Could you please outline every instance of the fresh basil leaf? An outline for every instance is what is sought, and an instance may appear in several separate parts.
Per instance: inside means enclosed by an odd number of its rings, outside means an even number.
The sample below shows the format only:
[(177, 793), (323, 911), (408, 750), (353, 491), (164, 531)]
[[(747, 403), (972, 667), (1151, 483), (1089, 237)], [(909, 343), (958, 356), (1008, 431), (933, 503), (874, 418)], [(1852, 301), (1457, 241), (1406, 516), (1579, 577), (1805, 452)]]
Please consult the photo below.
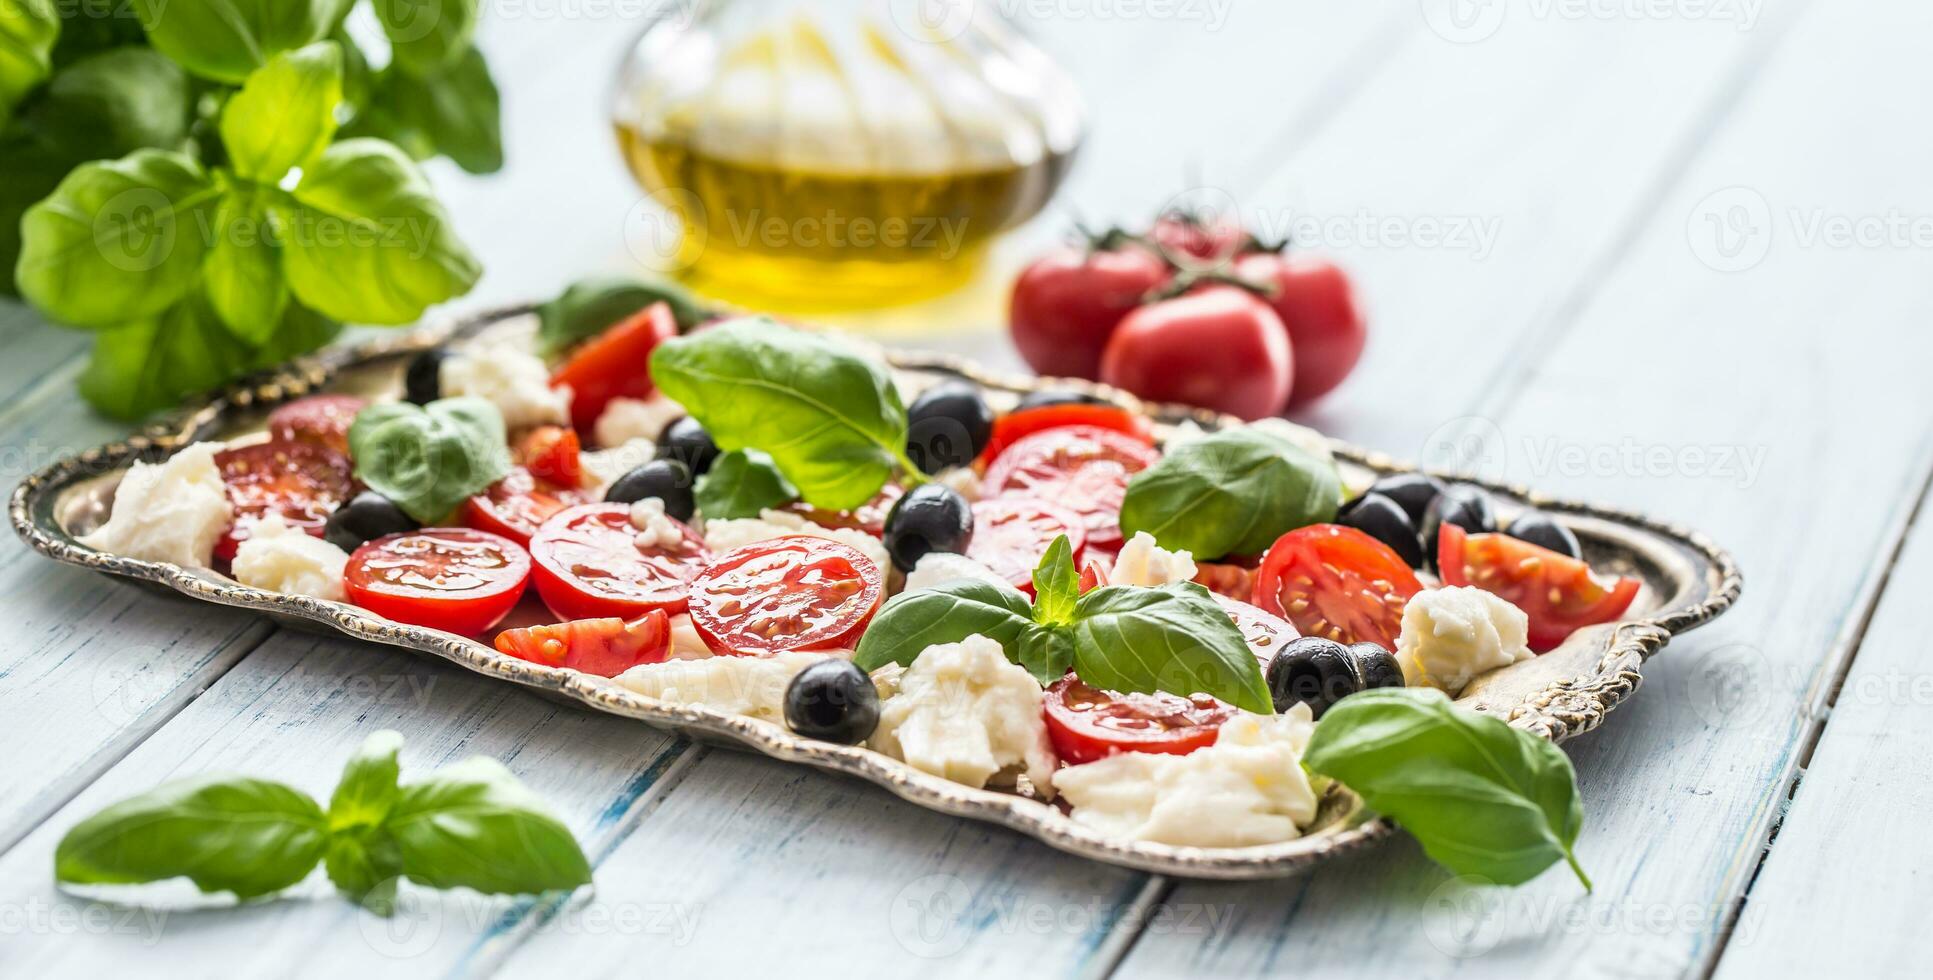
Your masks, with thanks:
[(1214, 433), (1171, 449), (1162, 459), (1130, 480), (1119, 518), (1124, 535), (1147, 531), (1165, 549), (1190, 551), (1197, 560), (1212, 560), (1230, 554), (1257, 554), (1266, 550), (1279, 536), (1295, 528), (1333, 520), (1342, 501), (1342, 485), (1336, 467), (1279, 438), (1246, 429), (1233, 429)]
[(757, 518), (764, 509), (775, 508), (798, 499), (798, 491), (785, 478), (767, 454), (756, 450), (737, 450), (721, 453), (708, 471), (697, 479), (695, 495), (698, 508), (708, 520)]
[(1555, 744), (1486, 715), (1458, 708), (1439, 691), (1421, 688), (1376, 689), (1349, 696), (1325, 712), (1303, 757), (1307, 768), (1342, 782), (1374, 809), (1394, 819), (1416, 837), (1431, 858), (1455, 873), (1478, 876), (1506, 886), (1527, 882), (1558, 861), (1567, 861), (1588, 890), (1590, 883), (1575, 858), (1574, 847), (1584, 819), (1571, 762)]
[(808, 503), (832, 510), (853, 510), (873, 497), (898, 468), (918, 477), (918, 469), (904, 457), (908, 416), (887, 370), (827, 337), (784, 327), (763, 318), (744, 318), (663, 343), (652, 352), (651, 373), (659, 388), (690, 411), (723, 450), (757, 448), (767, 452)]
[(490, 894), (521, 894), (573, 889), (592, 882), (589, 864), (569, 830), (499, 762), (483, 757), (474, 757), (443, 770), (424, 782), (405, 786), (382, 827), (397, 846), (403, 871), (413, 882), (439, 888), (466, 887)]
[(501, 170), (504, 160), (501, 131), (500, 96), (483, 55), (473, 47), (433, 75), (419, 76), (396, 66), (377, 75), (371, 95), (346, 133), (388, 139), (420, 161), (442, 154), (471, 174), (489, 174)]
[(449, 65), (468, 49), (476, 26), (478, 11), (478, 0), (373, 0), (373, 7), (391, 44), (395, 61), (420, 74), (430, 73)]
[(670, 282), (607, 277), (584, 280), (569, 286), (562, 294), (539, 307), (539, 343), (546, 354), (556, 354), (577, 343), (595, 336), (620, 321), (658, 302), (667, 303), (681, 329), (688, 330), (708, 320), (710, 314), (685, 290)]
[(247, 370), (256, 371), (276, 367), (300, 355), (315, 351), (333, 341), (343, 330), (343, 324), (306, 308), (295, 302), (286, 305), (280, 326), (267, 343), (256, 349), (249, 361)]
[(862, 635), (852, 662), (869, 672), (892, 662), (909, 666), (924, 649), (933, 644), (956, 643), (978, 633), (995, 640), (1011, 653), (1021, 647), (1025, 635), (1035, 630), (1027, 597), (1015, 589), (994, 583), (964, 579), (943, 583), (933, 588), (905, 592), (886, 603)]
[(1057, 627), (1037, 627), (1023, 633), (1016, 647), (1012, 648), (1012, 657), (1016, 663), (1028, 671), (1044, 688), (1061, 679), (1074, 664), (1074, 638), (1070, 630)]
[(198, 292), (161, 314), (97, 333), (90, 363), (78, 382), (81, 395), (99, 411), (119, 419), (137, 420), (157, 410), (172, 407), (189, 395), (209, 390), (258, 368), (256, 352), (231, 335)]
[(28, 209), (22, 221), (23, 250), (16, 271), (20, 292), (50, 319), (75, 326), (104, 327), (156, 315), (175, 304), (196, 285), (207, 246), (208, 227), (222, 192), (198, 163), (181, 153), (144, 149), (120, 160), (85, 164), (72, 171), (46, 199)]
[(311, 45), (333, 29), (344, 0), (134, 0), (151, 45), (195, 75), (223, 83), (238, 84), (277, 53)]
[(18, 295), (14, 272), (21, 252), (21, 219), (29, 208), (52, 193), (69, 171), (82, 162), (51, 146), (29, 133), (14, 131), (0, 134), (0, 295)]
[(139, 884), (185, 876), (204, 892), (230, 891), (243, 900), (279, 891), (302, 881), (322, 858), (327, 838), (324, 813), (309, 796), (287, 785), (258, 779), (207, 776), (172, 782), (114, 805), (81, 822), (65, 835), (56, 849), (55, 875), (62, 884)]
[(1037, 623), (1053, 626), (1071, 624), (1075, 619), (1075, 608), (1080, 595), (1079, 586), (1079, 574), (1074, 565), (1071, 545), (1066, 535), (1060, 535), (1051, 543), (1033, 575), (1036, 596), (1033, 607), (1033, 618)]
[(462, 294), (474, 284), (482, 271), (476, 259), (455, 235), (449, 218), (414, 163), (391, 145), (371, 138), (341, 141), (326, 150), (293, 191), (272, 209), (284, 233), (284, 272), (295, 295), (307, 306), (336, 320), (376, 324), (405, 324), (417, 320), (428, 307)]
[(380, 730), (370, 735), (346, 764), (329, 804), (328, 821), (333, 832), (357, 827), (381, 825), (400, 796), (399, 779), (400, 769), (399, 754), (403, 741), (401, 734), (392, 730)]
[(232, 190), (222, 198), (214, 219), (215, 239), (203, 267), (204, 288), (210, 305), (230, 331), (250, 345), (261, 346), (280, 328), (290, 297), (281, 269), (281, 254), (267, 215), (252, 196)]
[(449, 516), (457, 506), (506, 474), (511, 467), (502, 415), (492, 403), (478, 397), (445, 398), (423, 407), (405, 402), (375, 404), (359, 413), (347, 434), (356, 477), (423, 524), (434, 524)]
[(360, 826), (355, 829), (334, 833), (329, 837), (323, 863), (328, 876), (342, 893), (376, 914), (387, 916), (394, 911), (394, 902), (403, 869), (400, 849), (388, 832), (379, 826)]
[(1074, 630), (1074, 667), (1084, 682), (1097, 687), (1127, 693), (1167, 692), (1185, 697), (1202, 692), (1259, 715), (1273, 713), (1272, 701), (1259, 662), (1229, 617), (1204, 587), (1194, 583), (1178, 583), (1152, 588), (1125, 586), (1102, 587), (1086, 594), (1077, 602)]
[(60, 32), (60, 23), (53, 4), (42, 0), (0, 0), (0, 125), (5, 123), (20, 100), (47, 78), (52, 69), (51, 55)]
[(178, 66), (159, 53), (144, 47), (122, 47), (90, 55), (57, 71), (43, 90), (23, 112), (23, 124), (54, 148), (77, 161), (117, 158), (143, 148), (177, 149), (187, 134), (192, 106), (188, 77)]
[(276, 185), (292, 168), (309, 168), (333, 138), (337, 127), (336, 113), (343, 97), (343, 57), (335, 42), (323, 41), (273, 56), (263, 67), (250, 74), (240, 90), (228, 100), (222, 112), (219, 131), (233, 169), (243, 179)]
[(115, 0), (113, 4), (74, 2), (50, 4), (61, 20), (60, 34), (52, 52), (52, 62), (56, 71), (90, 55), (113, 48), (134, 45), (146, 47), (147, 40), (137, 11), (129, 4)]

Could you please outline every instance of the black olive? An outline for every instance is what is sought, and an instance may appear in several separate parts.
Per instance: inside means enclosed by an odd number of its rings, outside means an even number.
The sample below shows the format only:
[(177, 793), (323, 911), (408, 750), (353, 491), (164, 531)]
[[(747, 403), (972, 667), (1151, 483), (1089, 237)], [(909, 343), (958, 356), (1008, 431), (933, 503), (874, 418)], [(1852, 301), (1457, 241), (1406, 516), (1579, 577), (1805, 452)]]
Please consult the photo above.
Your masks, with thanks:
[(1110, 405), (1116, 404), (1098, 395), (1064, 389), (1048, 389), (1029, 393), (1020, 400), (1016, 411), (1060, 405), (1081, 404)]
[(1401, 506), (1382, 494), (1372, 491), (1348, 503), (1337, 517), (1337, 523), (1360, 530), (1388, 546), (1411, 568), (1421, 568), (1423, 561), (1423, 551), (1421, 541), (1415, 526)]
[(1435, 477), (1420, 473), (1404, 473), (1385, 477), (1375, 482), (1367, 492), (1381, 495), (1394, 502), (1404, 510), (1413, 525), (1421, 528), (1429, 505), (1445, 490), (1444, 484)]
[(1348, 648), (1356, 663), (1357, 671), (1362, 680), (1362, 690), (1406, 686), (1406, 680), (1395, 656), (1391, 651), (1373, 642), (1364, 641), (1353, 644)]
[(669, 424), (662, 433), (656, 451), (656, 457), (661, 460), (674, 460), (683, 464), (694, 477), (706, 473), (718, 457), (720, 450), (708, 432), (693, 418), (685, 416)]
[(395, 503), (375, 491), (365, 490), (339, 506), (326, 521), (323, 538), (346, 552), (352, 552), (368, 541), (384, 536), (415, 530), (421, 525), (401, 510)]
[(441, 398), (440, 372), (442, 364), (450, 356), (449, 352), (441, 348), (431, 348), (416, 355), (407, 366), (405, 373), (405, 400), (420, 405), (425, 405)]
[(977, 387), (965, 382), (947, 382), (926, 390), (908, 409), (907, 455), (915, 465), (927, 473), (937, 473), (947, 469), (971, 464), (986, 446), (992, 432), (994, 415)]
[(663, 503), (666, 515), (678, 521), (690, 521), (695, 511), (694, 479), (690, 471), (683, 463), (670, 459), (657, 459), (638, 466), (626, 473), (606, 489), (605, 502), (629, 504), (648, 498), (659, 498)]
[(883, 540), (895, 566), (904, 572), (910, 572), (921, 558), (932, 552), (964, 553), (972, 537), (974, 522), (971, 506), (958, 492), (939, 484), (924, 484), (908, 492), (895, 503), (884, 523)]
[(787, 724), (795, 733), (811, 738), (844, 744), (856, 744), (868, 738), (878, 725), (880, 709), (877, 691), (870, 677), (849, 661), (835, 658), (813, 664), (798, 673), (789, 684), (785, 692), (784, 715)]
[(1433, 565), (1436, 561), (1438, 529), (1441, 523), (1447, 522), (1458, 526), (1471, 533), (1496, 532), (1498, 525), (1493, 506), (1488, 495), (1479, 487), (1468, 484), (1455, 484), (1448, 487), (1429, 507), (1420, 530), (1422, 534), (1426, 559)]
[(1341, 699), (1362, 689), (1362, 680), (1356, 669), (1356, 658), (1348, 648), (1333, 640), (1317, 637), (1299, 637), (1291, 641), (1271, 659), (1266, 672), (1266, 678), (1277, 712), (1286, 711), (1297, 703), (1307, 703), (1318, 718), (1331, 706)]
[(1516, 517), (1504, 533), (1516, 538), (1580, 560), (1583, 558), (1581, 545), (1574, 533), (1546, 514), (1533, 510), (1528, 510)]

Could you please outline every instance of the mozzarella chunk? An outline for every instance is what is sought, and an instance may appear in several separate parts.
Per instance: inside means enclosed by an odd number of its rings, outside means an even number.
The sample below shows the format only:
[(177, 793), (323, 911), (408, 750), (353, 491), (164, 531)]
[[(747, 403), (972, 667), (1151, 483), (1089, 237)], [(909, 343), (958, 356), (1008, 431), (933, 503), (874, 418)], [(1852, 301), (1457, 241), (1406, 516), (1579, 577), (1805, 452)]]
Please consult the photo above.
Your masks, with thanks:
[(1222, 727), (1214, 744), (1183, 756), (1129, 752), (1062, 770), (1056, 777), (1057, 789), (1073, 804), (1072, 818), (1110, 835), (1184, 846), (1243, 847), (1295, 839), (1315, 818), (1319, 798), (1300, 762), (1315, 726), (1309, 706), (1299, 703), (1279, 716), (1240, 714)]
[(225, 486), (213, 458), (222, 445), (212, 442), (192, 444), (160, 464), (133, 463), (116, 490), (108, 521), (96, 531), (77, 540), (86, 547), (139, 559), (177, 564), (186, 567), (208, 567), (215, 543), (232, 521), (232, 511)]
[(932, 588), (949, 581), (964, 580), (981, 581), (1010, 586), (1010, 582), (983, 564), (959, 554), (940, 552), (930, 552), (920, 558), (905, 580), (904, 592)]
[(1427, 590), (1411, 598), (1405, 608), (1396, 654), (1408, 684), (1437, 687), (1454, 697), (1478, 674), (1533, 657), (1527, 646), (1527, 615), (1508, 601), (1475, 587), (1450, 587)]
[(688, 414), (684, 407), (671, 399), (659, 396), (647, 400), (623, 397), (615, 398), (609, 402), (594, 424), (592, 433), (600, 446), (614, 447), (638, 440), (657, 441), (670, 423)]
[(580, 452), (580, 465), (584, 472), (584, 485), (588, 488), (602, 488), (607, 487), (632, 470), (655, 458), (655, 444), (648, 439), (634, 438), (607, 449)]
[(668, 659), (679, 660), (702, 660), (714, 656), (713, 652), (698, 633), (691, 617), (688, 613), (670, 617), (671, 637), (671, 649)]
[(1154, 537), (1146, 532), (1138, 532), (1123, 547), (1108, 575), (1108, 584), (1153, 587), (1179, 582), (1191, 581), (1197, 573), (1197, 567), (1190, 552), (1184, 550), (1171, 552), (1158, 546)]
[(499, 340), (478, 345), (445, 359), (439, 370), (439, 383), (444, 396), (476, 396), (492, 402), (500, 411), (507, 427), (513, 429), (548, 423), (568, 424), (571, 392), (568, 386), (553, 388), (549, 385), (549, 372), (542, 360), (517, 344)]
[(879, 725), (870, 743), (874, 749), (904, 761), (915, 768), (968, 786), (983, 787), (998, 773), (1022, 768), (1038, 791), (1051, 796), (1056, 761), (1042, 715), (1043, 691), (1026, 670), (1010, 662), (998, 642), (976, 633), (959, 643), (932, 645), (923, 650), (897, 680), (897, 693), (883, 703)]
[(638, 530), (637, 543), (640, 548), (674, 548), (683, 543), (685, 536), (684, 526), (666, 514), (663, 499), (648, 496), (634, 503), (630, 507), (630, 521)]
[(852, 529), (823, 527), (800, 515), (766, 508), (758, 518), (707, 521), (704, 526), (707, 548), (718, 554), (751, 544), (780, 537), (800, 535), (828, 539), (849, 545), (868, 557), (883, 571), (891, 568), (890, 560), (882, 542), (864, 532)]
[(671, 703), (701, 705), (726, 713), (782, 724), (785, 691), (794, 676), (809, 665), (829, 658), (823, 653), (788, 652), (770, 656), (719, 656), (696, 660), (676, 659), (633, 667), (616, 677), (616, 682), (637, 693)]
[(280, 514), (272, 513), (250, 524), (250, 537), (240, 542), (232, 567), (234, 578), (245, 585), (276, 592), (309, 596), (336, 601), (344, 600), (343, 574), (349, 555), (334, 544), (287, 525)]

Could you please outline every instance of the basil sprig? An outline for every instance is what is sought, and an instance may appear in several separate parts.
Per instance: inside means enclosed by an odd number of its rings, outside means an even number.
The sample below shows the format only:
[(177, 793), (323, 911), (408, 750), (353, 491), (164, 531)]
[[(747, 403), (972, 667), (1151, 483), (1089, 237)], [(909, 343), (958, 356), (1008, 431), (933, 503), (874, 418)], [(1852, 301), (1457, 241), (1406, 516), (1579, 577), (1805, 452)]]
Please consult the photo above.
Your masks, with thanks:
[(304, 880), (320, 861), (343, 894), (387, 915), (400, 877), (435, 888), (464, 886), (492, 894), (524, 894), (573, 889), (591, 882), (590, 864), (566, 827), (498, 762), (477, 756), (414, 784), (399, 784), (401, 736), (387, 730), (373, 734), (348, 764), (326, 811), (304, 792), (278, 782), (244, 777), (204, 776), (176, 781), (111, 806), (76, 825), (57, 845), (55, 879), (69, 885), (140, 884), (185, 876), (204, 892), (232, 892), (243, 901), (278, 892)]
[(508, 473), (512, 465), (506, 446), (505, 424), (497, 407), (477, 396), (442, 399), (423, 406), (402, 402), (377, 404), (360, 411), (347, 434), (357, 479), (392, 501), (408, 515), (425, 524), (437, 523), (462, 503)]
[(868, 672), (890, 663), (909, 665), (928, 645), (958, 642), (977, 633), (995, 640), (1044, 687), (1058, 680), (1071, 668), (1087, 683), (1125, 693), (1169, 692), (1185, 697), (1202, 692), (1254, 713), (1271, 714), (1274, 708), (1259, 663), (1226, 612), (1205, 588), (1190, 582), (1154, 587), (1110, 586), (1081, 595), (1069, 545), (1063, 535), (1049, 548), (1034, 576), (1037, 598), (1032, 604), (1016, 589), (995, 583), (961, 580), (902, 594), (885, 605), (861, 639), (853, 661)]
[(1375, 689), (1347, 697), (1328, 710), (1318, 724), (1302, 761), (1311, 771), (1334, 778), (1361, 796), (1368, 806), (1396, 820), (1419, 841), (1430, 858), (1454, 872), (1513, 886), (1530, 880), (1558, 861), (1566, 861), (1588, 890), (1592, 885), (1573, 854), (1583, 817), (1573, 768), (1564, 753), (1550, 742), (1491, 717), (1455, 707), (1441, 692), (1422, 688)]
[(798, 499), (799, 493), (776, 467), (770, 456), (757, 450), (736, 450), (720, 454), (708, 471), (697, 479), (694, 493), (697, 506), (708, 520), (758, 518), (764, 509), (775, 508)]
[(722, 450), (758, 449), (766, 452), (807, 503), (829, 509), (854, 509), (872, 498), (893, 474), (902, 470), (913, 483), (925, 478), (906, 455), (907, 413), (888, 371), (832, 338), (785, 327), (764, 318), (742, 318), (663, 343), (651, 355), (651, 374), (658, 387), (699, 421)]
[(539, 308), (539, 344), (546, 354), (553, 354), (602, 332), (619, 321), (659, 302), (667, 303), (681, 331), (693, 328), (710, 319), (710, 312), (684, 289), (670, 282), (619, 277), (599, 277), (579, 281)]
[(1275, 436), (1246, 428), (1217, 432), (1173, 448), (1158, 462), (1130, 479), (1119, 519), (1124, 533), (1149, 532), (1164, 549), (1189, 551), (1199, 560), (1211, 560), (1230, 554), (1258, 554), (1289, 530), (1334, 519), (1342, 500), (1342, 485), (1335, 465)]

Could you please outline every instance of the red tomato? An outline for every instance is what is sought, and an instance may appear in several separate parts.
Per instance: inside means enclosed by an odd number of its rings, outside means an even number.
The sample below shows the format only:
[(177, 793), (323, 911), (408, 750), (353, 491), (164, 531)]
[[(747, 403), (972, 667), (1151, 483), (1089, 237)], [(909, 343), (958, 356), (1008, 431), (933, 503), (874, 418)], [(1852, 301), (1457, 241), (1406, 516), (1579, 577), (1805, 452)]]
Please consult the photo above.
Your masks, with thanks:
[(367, 404), (364, 399), (349, 395), (332, 394), (310, 396), (293, 401), (274, 410), (267, 419), (267, 428), (273, 440), (287, 442), (314, 442), (347, 456), (349, 452), (347, 433), (356, 416)]
[(581, 444), (577, 431), (554, 425), (545, 425), (532, 430), (519, 441), (515, 456), (535, 477), (561, 487), (576, 488), (583, 484), (583, 471), (581, 465)]
[(1082, 565), (1078, 585), (1079, 591), (1082, 595), (1096, 588), (1104, 587), (1110, 584), (1110, 565), (1090, 558)]
[(1090, 551), (1117, 551), (1122, 538), (1118, 516), (1129, 478), (1157, 462), (1160, 453), (1137, 439), (1115, 431), (1087, 426), (1072, 426), (1046, 430), (1021, 439), (990, 464), (983, 488), (990, 496), (1017, 496), (1052, 502), (1080, 516)]
[(565, 508), (594, 501), (594, 497), (586, 491), (561, 488), (535, 477), (525, 467), (513, 467), (509, 473), (482, 493), (470, 498), (462, 508), (461, 519), (465, 526), (506, 537), (526, 546), (537, 529), (552, 516)]
[(654, 610), (630, 622), (619, 618), (591, 619), (501, 631), (494, 640), (495, 648), (508, 655), (553, 667), (563, 667), (602, 677), (615, 677), (634, 666), (665, 661), (671, 649), (669, 616), (662, 610)]
[(320, 538), (329, 516), (353, 494), (354, 484), (349, 460), (331, 448), (310, 441), (272, 441), (222, 450), (214, 458), (226, 487), (234, 523), (217, 542), (213, 553), (219, 559), (232, 561), (241, 541), (250, 537), (249, 521), (277, 512), (287, 524)]
[(1199, 214), (1177, 210), (1164, 213), (1150, 229), (1149, 237), (1167, 253), (1179, 259), (1193, 260), (1193, 264), (1207, 268), (1225, 262), (1253, 244), (1254, 239), (1243, 229), (1236, 215), (1223, 213)]
[(1085, 545), (1086, 533), (1082, 517), (1066, 509), (1038, 500), (1014, 496), (1003, 496), (984, 500), (973, 504), (974, 528), (966, 553), (967, 557), (984, 565), (1030, 595), (1033, 591), (1032, 576), (1048, 548), (1058, 536), (1067, 535), (1078, 568)]
[(485, 632), (501, 620), (519, 601), (531, 571), (531, 559), (521, 547), (503, 537), (467, 529), (429, 529), (377, 538), (355, 550), (345, 569), (345, 590), (353, 603), (387, 619), (472, 636)]
[(1286, 328), (1293, 353), (1293, 380), (1289, 409), (1308, 404), (1340, 385), (1359, 361), (1366, 345), (1367, 331), (1364, 314), (1347, 274), (1325, 259), (1262, 252), (1243, 256), (1237, 264), (1237, 274), (1251, 281), (1273, 285), (1277, 293), (1268, 302)]
[(639, 532), (631, 523), (629, 505), (618, 503), (590, 503), (567, 508), (550, 517), (532, 536), (530, 544), (535, 587), (547, 607), (561, 619), (634, 618), (659, 608), (673, 615), (685, 611), (689, 585), (711, 557), (696, 532), (682, 525), (684, 540), (671, 548), (639, 545)]
[(589, 433), (609, 402), (618, 397), (643, 399), (655, 389), (648, 371), (649, 357), (658, 344), (677, 335), (677, 324), (668, 304), (657, 303), (610, 327), (578, 348), (550, 378), (552, 388), (567, 385), (572, 389), (572, 422), (577, 431)]
[(1181, 403), (1229, 413), (1250, 420), (1279, 414), (1288, 402), (1295, 362), (1282, 321), (1267, 303), (1237, 286), (1209, 286), (1183, 296), (1142, 307), (1121, 321), (1102, 356), (1101, 380), (1152, 401)]
[(1027, 362), (1038, 374), (1098, 379), (1102, 352), (1116, 326), (1150, 294), (1170, 282), (1173, 274), (1166, 262), (1145, 247), (1130, 245), (1119, 249), (1067, 249), (1052, 253), (1027, 266), (1016, 282), (1010, 304), (1010, 322), (1014, 344)]
[(1043, 406), (1011, 412), (997, 419), (980, 459), (989, 462), (996, 459), (1008, 448), (1026, 436), (1049, 429), (1080, 425), (1112, 430), (1125, 434), (1146, 445), (1154, 445), (1152, 429), (1146, 417), (1119, 406), (1095, 404), (1070, 403)]
[(904, 493), (904, 487), (888, 482), (872, 500), (851, 511), (834, 511), (816, 507), (799, 500), (782, 506), (780, 510), (799, 515), (823, 527), (859, 530), (875, 537), (883, 537), (885, 521), (893, 506)]
[(1529, 619), (1529, 648), (1540, 653), (1557, 647), (1577, 628), (1617, 620), (1628, 609), (1642, 585), (1638, 579), (1625, 577), (1614, 579), (1598, 576), (1581, 560), (1499, 533), (1469, 534), (1464, 528), (1445, 522), (1438, 531), (1439, 570), (1446, 586), (1475, 586), (1503, 598), (1524, 611)]
[(1268, 550), (1256, 578), (1252, 603), (1268, 613), (1284, 617), (1304, 635), (1330, 638), (1346, 645), (1366, 641), (1394, 651), (1405, 604), (1423, 587), (1406, 564), (1387, 546), (1357, 529), (1331, 524), (1317, 524), (1286, 533)]
[(1236, 564), (1219, 562), (1197, 562), (1197, 573), (1192, 581), (1202, 585), (1218, 595), (1245, 601), (1253, 595), (1254, 587), (1255, 569)]
[(855, 645), (880, 604), (884, 591), (884, 574), (873, 561), (851, 546), (817, 537), (785, 536), (743, 546), (715, 559), (691, 585), (690, 613), (696, 630), (715, 653), (751, 655), (798, 650), (846, 648)]
[(1290, 623), (1247, 602), (1216, 594), (1215, 598), (1229, 614), (1231, 619), (1243, 635), (1251, 650), (1261, 662), (1265, 671), (1270, 661), (1287, 643), (1300, 635)]
[(1058, 757), (1072, 765), (1092, 762), (1124, 751), (1183, 755), (1214, 743), (1221, 725), (1234, 716), (1237, 709), (1203, 693), (1186, 698), (1162, 692), (1150, 694), (1121, 694), (1089, 686), (1070, 673), (1047, 690), (1043, 699), (1045, 724)]

